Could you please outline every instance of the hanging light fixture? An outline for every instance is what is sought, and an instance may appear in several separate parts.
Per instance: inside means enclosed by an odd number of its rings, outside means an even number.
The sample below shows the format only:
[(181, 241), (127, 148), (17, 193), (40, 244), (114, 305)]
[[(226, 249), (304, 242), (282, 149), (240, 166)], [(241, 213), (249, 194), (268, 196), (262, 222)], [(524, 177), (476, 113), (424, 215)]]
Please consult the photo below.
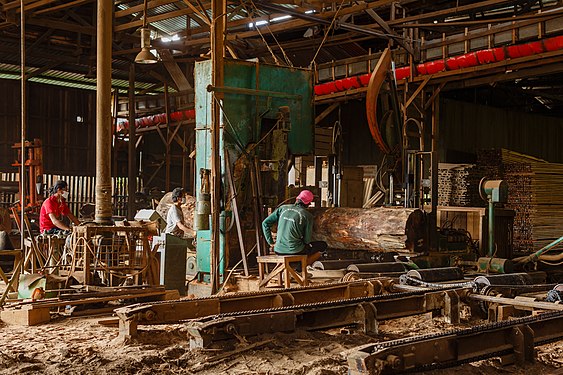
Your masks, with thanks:
[(146, 64), (151, 64), (156, 63), (159, 61), (150, 50), (150, 37), (151, 33), (149, 28), (147, 26), (147, 0), (144, 0), (144, 4), (143, 25), (141, 29), (141, 50), (135, 58), (135, 63)]

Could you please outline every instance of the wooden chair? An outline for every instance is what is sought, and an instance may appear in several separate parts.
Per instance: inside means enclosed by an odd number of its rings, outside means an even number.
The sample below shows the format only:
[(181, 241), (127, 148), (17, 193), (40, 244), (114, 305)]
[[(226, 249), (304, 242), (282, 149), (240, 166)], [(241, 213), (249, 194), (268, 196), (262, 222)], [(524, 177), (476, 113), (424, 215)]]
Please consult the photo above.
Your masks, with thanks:
[[(274, 277), (278, 276), (278, 285), (290, 289), (291, 279), (292, 277), (299, 285), (304, 286), (308, 285), (307, 268), (307, 255), (266, 255), (257, 257), (259, 272), (259, 277), (260, 281), (259, 288), (266, 286)], [(289, 263), (299, 262), (301, 265), (301, 274), (298, 273)], [(267, 264), (275, 264), (274, 269), (267, 275)], [(282, 275), (284, 283), (282, 285)]]

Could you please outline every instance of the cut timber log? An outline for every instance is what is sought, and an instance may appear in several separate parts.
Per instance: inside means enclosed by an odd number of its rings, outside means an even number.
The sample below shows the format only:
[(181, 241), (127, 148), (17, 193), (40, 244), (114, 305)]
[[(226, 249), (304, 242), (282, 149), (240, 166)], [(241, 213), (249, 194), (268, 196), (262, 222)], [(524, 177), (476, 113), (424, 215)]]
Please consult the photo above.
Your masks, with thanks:
[(427, 230), (428, 221), (424, 212), (417, 209), (396, 207), (398, 208), (374, 208), (370, 209), (350, 208), (319, 208), (311, 210), (314, 218), (313, 241), (325, 241), (330, 248), (348, 250), (366, 250), (379, 252), (384, 251), (406, 251), (419, 252), (426, 251), (428, 243)]

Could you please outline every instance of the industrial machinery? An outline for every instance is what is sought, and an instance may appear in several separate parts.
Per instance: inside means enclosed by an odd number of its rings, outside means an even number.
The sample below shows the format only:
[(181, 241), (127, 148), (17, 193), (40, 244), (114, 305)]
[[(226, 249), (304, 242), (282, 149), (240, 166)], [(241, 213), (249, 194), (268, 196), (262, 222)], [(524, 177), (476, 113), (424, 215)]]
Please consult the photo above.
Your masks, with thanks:
[(491, 271), (502, 272), (504, 273), (506, 268), (506, 272), (512, 272), (511, 260), (505, 259), (494, 258), (497, 253), (495, 246), (495, 203), (506, 203), (508, 199), (508, 186), (506, 182), (502, 180), (488, 180), (484, 178), (480, 181), (479, 190), (482, 199), (488, 202), (488, 248), (487, 257), (480, 258), (477, 262), (478, 268), (480, 272), (487, 272)]
[[(222, 277), (228, 264), (242, 259), (247, 272), (245, 243), (247, 234), (243, 229), (254, 228), (247, 236), (256, 242), (258, 256), (264, 252), (260, 224), (265, 215), (285, 199), (289, 163), (293, 156), (308, 154), (313, 151), (312, 71), (266, 65), (253, 62), (226, 60), (224, 64), (224, 87), (212, 87), (212, 61), (197, 62), (195, 69), (196, 123), (196, 170), (200, 172), (196, 182), (196, 211), (194, 215), (194, 228), (196, 232), (197, 265), (199, 281), (208, 282), (212, 271)], [(211, 244), (213, 227), (210, 221), (211, 215), (210, 190), (212, 142), (211, 113), (214, 102), (219, 102), (222, 113), (222, 124), (220, 132), (221, 183), (220, 241), (218, 270), (211, 270)], [(236, 223), (238, 241), (230, 241), (228, 230), (229, 223)], [(241, 251), (240, 257), (235, 250), (238, 246)]]

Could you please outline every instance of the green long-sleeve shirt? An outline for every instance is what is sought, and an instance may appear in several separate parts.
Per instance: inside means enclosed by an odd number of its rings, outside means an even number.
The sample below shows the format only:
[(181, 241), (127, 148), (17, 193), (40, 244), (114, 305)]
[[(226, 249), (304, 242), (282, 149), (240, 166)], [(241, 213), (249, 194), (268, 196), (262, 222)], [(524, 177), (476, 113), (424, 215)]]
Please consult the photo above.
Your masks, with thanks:
[(274, 243), (271, 232), (271, 227), (277, 223), (277, 237), (275, 243), (274, 252), (282, 254), (295, 254), (300, 252), (304, 249), (305, 245), (311, 242), (312, 231), (313, 227), (313, 215), (300, 204), (287, 204), (279, 207), (262, 222), (262, 227), (265, 238), (270, 245)]

